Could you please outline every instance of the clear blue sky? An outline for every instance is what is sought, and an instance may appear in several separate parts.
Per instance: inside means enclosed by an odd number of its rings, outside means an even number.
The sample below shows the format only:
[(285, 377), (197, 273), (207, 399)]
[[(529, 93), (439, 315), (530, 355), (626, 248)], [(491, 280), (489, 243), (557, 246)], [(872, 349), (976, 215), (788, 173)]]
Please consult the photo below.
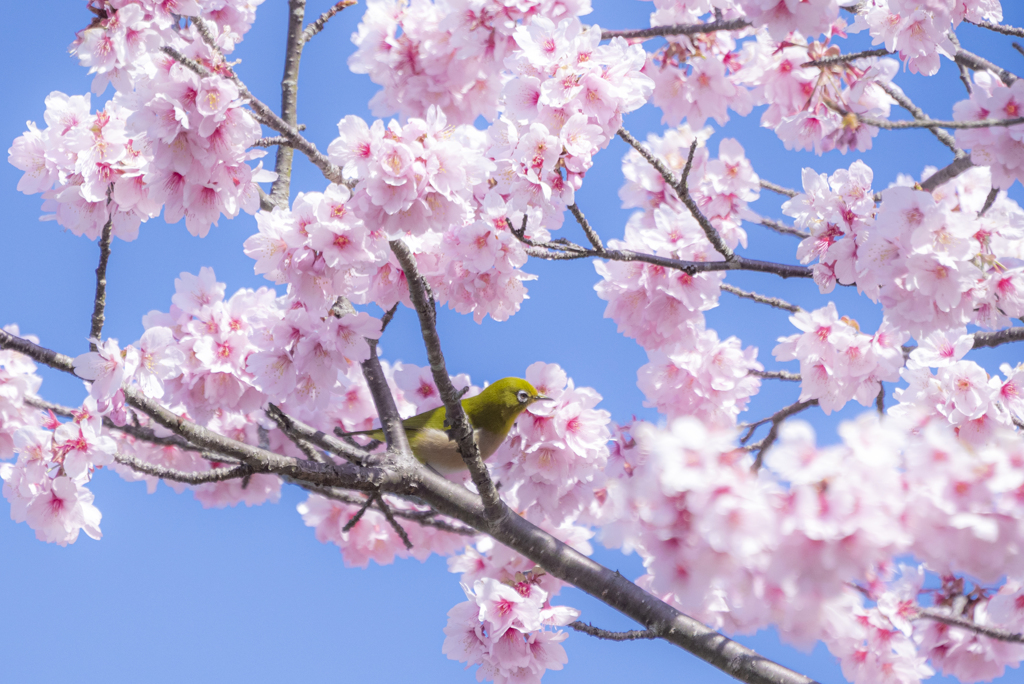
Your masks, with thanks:
[[(476, 679), (440, 654), (446, 611), (464, 596), (440, 557), (363, 570), (344, 568), (337, 548), (318, 543), (294, 509), (306, 495), (286, 486), (280, 504), (206, 512), (188, 495), (176, 495), (162, 485), (154, 495), (105, 471), (90, 485), (103, 516), (103, 539), (62, 548), (37, 542), (31, 529), (7, 520), (7, 502), (0, 503), (0, 681), (157, 682), (289, 681), (470, 682)], [(592, 287), (597, 279), (592, 264), (531, 262), (526, 270), (538, 274), (522, 312), (503, 325), (441, 311), (440, 330), (451, 372), (468, 372), (477, 383), (523, 372), (533, 360), (560, 363), (578, 384), (596, 387), (615, 419), (657, 418), (636, 387), (636, 369), (647, 361), (643, 349), (616, 333)], [(0, 225), (0, 325), (14, 322), (52, 348), (73, 356), (86, 350), (97, 246), (38, 219), (40, 200), (15, 191), (20, 171), (0, 163), (0, 185), (5, 216)], [(177, 274), (210, 265), (231, 291), (270, 284), (253, 273), (253, 262), (241, 253), (241, 243), (257, 228), (246, 214), (234, 221), (221, 221), (203, 241), (157, 219), (143, 225), (135, 243), (115, 241), (110, 264), (106, 334), (129, 344), (141, 335), (141, 316), (153, 309), (167, 310)], [(42, 123), (43, 98), (54, 89), (73, 95), (88, 92), (91, 80), (65, 50), (90, 17), (82, 1), (38, 0), (5, 5), (10, 34), (0, 44), (5, 105), (0, 112), (0, 141), (11, 141), (23, 131), (26, 119)], [(804, 165), (828, 172), (862, 158), (874, 167), (877, 190), (903, 172), (918, 176), (925, 165), (944, 166), (950, 154), (924, 131), (881, 132), (871, 153), (825, 156), (787, 152), (772, 132), (758, 128), (759, 111), (726, 126), (727, 135), (739, 138), (761, 177), (796, 188)], [(299, 90), (300, 122), (322, 150), (336, 134), (335, 122), (350, 112), (370, 118), (366, 103), (377, 89), (366, 77), (349, 74), (345, 62), (363, 5), (344, 10), (306, 49)], [(612, 644), (573, 633), (565, 644), (570, 660), (566, 670), (546, 674), (545, 682), (693, 681), (724, 682), (730, 678), (664, 643)], [(236, 53), (243, 79), (264, 102), (278, 103), (287, 7), (285, 0), (267, 0), (258, 10), (256, 24)], [(620, 237), (628, 214), (617, 206), (624, 144), (617, 140), (597, 158), (577, 201), (605, 239)], [(769, 356), (776, 337), (794, 332), (783, 314), (722, 295), (723, 306), (708, 316), (723, 338), (733, 334), (758, 347), (765, 367), (780, 368)], [(951, 103), (965, 96), (954, 67), (946, 59), (938, 76), (926, 80), (905, 72), (897, 80), (914, 100), (936, 118), (951, 118)], [(742, 640), (766, 655), (823, 681), (842, 681), (837, 665), (822, 648), (807, 656), (783, 647), (769, 633)], [(809, 309), (825, 303), (811, 282), (786, 283), (767, 275), (729, 274), (728, 283), (784, 297)], [(381, 342), (387, 358), (426, 364), (411, 312), (401, 311)], [(591, 21), (610, 28), (644, 27), (653, 4), (631, 0), (596, 0)], [(959, 32), (964, 46), (1020, 73), (1024, 59), (1010, 47), (1011, 39), (966, 26)], [(792, 260), (796, 242), (750, 225), (750, 253), (766, 259)], [(614, 630), (636, 626), (572, 589), (561, 600), (584, 610), (582, 619)], [(85, 394), (79, 381), (43, 369), (43, 397), (76, 406)], [(750, 418), (760, 417), (797, 397), (796, 386), (767, 383), (751, 405)], [(881, 313), (842, 287), (836, 304), (872, 332)], [(298, 155), (293, 190), (322, 190), (326, 181)], [(637, 558), (599, 550), (598, 560), (632, 578), (643, 573)], [(660, 111), (648, 108), (627, 118), (626, 125), (640, 138), (659, 127)], [(865, 410), (855, 405), (831, 419), (814, 419), (827, 442), (837, 421)], [(1024, 25), (1023, 3), (1004, 1), (1007, 24)], [(1005, 349), (977, 356), (991, 369), (1014, 355)], [(779, 216), (777, 199), (767, 195), (752, 207), (765, 215)], [(333, 2), (314, 0), (307, 14), (314, 18)], [(867, 47), (863, 37), (850, 50)], [(1022, 201), (1019, 184), (1011, 194)]]

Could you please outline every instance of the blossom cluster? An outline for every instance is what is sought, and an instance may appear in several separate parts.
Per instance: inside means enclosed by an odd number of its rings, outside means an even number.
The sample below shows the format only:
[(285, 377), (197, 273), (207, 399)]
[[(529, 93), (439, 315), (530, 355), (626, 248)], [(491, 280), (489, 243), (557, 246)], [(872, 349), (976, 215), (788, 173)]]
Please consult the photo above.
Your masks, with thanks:
[(590, 387), (576, 387), (559, 365), (537, 362), (528, 367), (524, 376), (541, 394), (555, 401), (535, 403), (520, 416), (508, 439), (492, 457), (492, 468), (503, 485), (503, 498), (523, 516), (537, 523), (544, 521), (557, 525), (582, 519), (589, 520), (596, 507), (595, 492), (603, 487), (603, 472), (607, 462), (610, 413), (596, 408), (602, 397)]
[(968, 1), (938, 0), (923, 2), (919, 0), (868, 0), (859, 11), (852, 31), (868, 29), (875, 45), (884, 44), (887, 50), (898, 53), (911, 72), (932, 75), (940, 68), (940, 55), (952, 59), (958, 50), (947, 35), (951, 27), (955, 28), (964, 20), (973, 22), (988, 21), (999, 23), (1002, 19), (1001, 0), (972, 0)]
[(497, 189), (521, 212), (532, 206), (543, 208), (546, 228), (558, 228), (564, 210), (575, 203), (574, 194), (581, 186), (594, 154), (605, 146), (620, 127), (623, 115), (644, 105), (654, 85), (642, 72), (645, 51), (618, 38), (602, 46), (600, 27), (584, 28), (576, 17), (556, 23), (544, 18), (535, 18), (529, 25), (517, 28), (514, 37), (519, 48), (504, 61), (514, 76), (504, 87), (504, 114), (490, 129), (491, 146), (488, 152), (497, 163)]
[[(564, 584), (524, 557), (489, 539), (484, 539), (449, 561), (449, 571), (460, 573), (467, 600), (449, 610), (442, 651), (451, 659), (478, 666), (477, 681), (491, 680), (499, 684), (511, 684), (515, 682), (539, 682), (545, 671), (561, 669), (568, 659), (561, 643), (568, 636), (565, 631), (547, 629), (567, 625), (575, 620), (580, 611), (566, 606), (552, 606), (550, 600), (559, 593)], [(541, 525), (555, 537), (584, 554), (593, 553), (588, 540), (592, 534), (582, 528), (569, 525), (555, 526)]]
[[(1024, 172), (1021, 168), (1020, 160), (1024, 149), (1024, 124), (1007, 126), (994, 126), (970, 129), (957, 129), (956, 134), (957, 144), (970, 151), (976, 164), (988, 166), (992, 175), (992, 186), (1006, 190), (1011, 186), (1014, 180), (1024, 182)], [(959, 121), (1020, 119), (1024, 114), (1024, 85), (1016, 81), (1008, 86), (988, 72), (979, 72), (974, 75), (974, 86), (968, 99), (956, 103), (953, 108), (954, 120)]]
[[(1006, 666), (1017, 666), (1024, 657), (1024, 650), (962, 630), (950, 633), (916, 617), (918, 595), (894, 576), (894, 558), (910, 554), (946, 578), (962, 572), (989, 583), (1009, 577), (1000, 597), (1018, 592), (1024, 558), (1019, 551), (1020, 527), (1011, 521), (1021, 513), (1022, 442), (1015, 432), (1002, 427), (985, 444), (972, 446), (956, 438), (945, 421), (926, 417), (883, 419), (868, 414), (839, 428), (842, 445), (820, 449), (808, 424), (792, 420), (781, 427), (778, 445), (768, 452), (761, 470), (752, 471), (750, 454), (735, 446), (735, 433), (684, 417), (664, 429), (640, 423), (629, 429), (636, 442), (619, 442), (630, 465), (608, 483), (603, 543), (639, 552), (648, 574), (639, 583), (701, 620), (728, 631), (749, 632), (775, 623), (785, 641), (807, 645), (821, 639), (840, 660), (845, 675), (853, 682), (883, 681), (914, 682), (933, 674), (925, 659), (970, 681), (998, 676)], [(976, 614), (980, 623), (1012, 630), (1021, 618), (1003, 601), (1001, 612)], [(956, 597), (951, 587), (934, 595), (937, 604), (950, 605)], [(942, 644), (967, 641), (974, 646), (944, 649)], [(964, 676), (973, 666), (980, 675)]]
[(1024, 368), (1002, 364), (1001, 369), (1005, 377), (991, 376), (977, 363), (963, 359), (974, 343), (974, 337), (962, 329), (935, 332), (922, 340), (920, 346), (913, 350), (901, 375), (908, 384), (907, 388), (898, 388), (895, 394), (900, 404), (891, 410), (894, 415), (923, 413), (927, 415), (943, 417), (953, 426), (960, 439), (968, 443), (982, 445), (992, 438), (998, 426), (1012, 427), (1014, 421), (1024, 421)]
[(840, 318), (833, 302), (829, 302), (826, 306), (813, 312), (798, 311), (789, 320), (804, 333), (782, 338), (772, 352), (776, 359), (782, 361), (800, 360), (801, 392), (800, 401), (816, 400), (823, 411), (828, 414), (843, 407), (850, 399), (856, 399), (862, 406), (872, 406), (882, 389), (881, 383), (897, 381), (904, 364), (902, 345), (907, 339), (907, 335), (896, 330), (886, 321), (873, 336), (863, 333), (856, 321), (844, 316)]
[[(35, 532), (39, 540), (64, 546), (77, 540), (81, 530), (94, 539), (100, 539), (101, 514), (93, 504), (94, 496), (86, 486), (95, 467), (110, 463), (113, 455), (112, 440), (99, 434), (99, 425), (92, 415), (80, 414), (73, 423), (60, 424), (50, 412), (48, 416), (28, 402), (39, 390), (41, 380), (31, 359), (11, 350), (1, 350), (0, 355), (0, 461), (17, 456), (15, 463), (0, 463), (3, 496), (10, 502), (12, 519), (16, 522), (26, 522)], [(17, 325), (8, 325), (3, 330), (14, 335), (20, 335)], [(25, 336), (31, 341), (38, 342), (35, 337)]]
[(353, 73), (365, 73), (383, 88), (369, 103), (376, 117), (397, 113), (404, 117), (422, 116), (430, 106), (438, 106), (454, 124), (471, 124), (480, 116), (492, 121), (496, 117), (502, 87), (506, 78), (500, 74), (506, 57), (516, 50), (515, 31), (540, 17), (555, 21), (591, 12), (590, 0), (417, 0), (404, 4), (388, 0), (370, 0), (357, 32), (351, 37), (358, 50), (347, 61)]
[[(40, 131), (32, 121), (8, 152), (10, 163), (25, 172), (18, 189), (29, 194), (44, 193), (43, 209), (71, 232), (95, 239), (109, 220), (114, 235), (130, 241), (137, 236), (140, 223), (158, 215), (163, 208), (165, 221), (173, 224), (184, 218), (190, 234), (204, 236), (221, 215), (234, 218), (242, 210), (253, 213), (260, 207), (256, 183), (275, 179), (273, 174), (246, 163), (266, 153), (248, 150), (261, 135), (259, 124), (246, 109), (225, 57), (253, 21), (255, 2), (177, 2), (173, 14), (164, 2), (115, 0), (96, 3), (97, 20), (81, 32), (72, 47), (82, 64), (95, 73), (94, 92), (100, 94), (111, 81), (118, 92), (99, 112), (90, 113), (90, 96), (68, 96), (55, 91), (46, 99), (46, 129)], [(212, 45), (205, 43), (195, 23), (181, 29), (178, 12), (187, 10), (198, 16), (204, 9), (199, 5), (209, 5), (203, 16)], [(170, 47), (201, 66), (199, 74), (158, 49), (162, 46)]]
[[(604, 315), (616, 321), (619, 331), (636, 339), (647, 350), (650, 362), (638, 371), (639, 384), (650, 404), (671, 418), (692, 414), (717, 424), (732, 422), (761, 384), (749, 371), (762, 370), (753, 347), (742, 350), (737, 338), (720, 341), (716, 332), (705, 327), (703, 312), (717, 306), (724, 272), (690, 273), (640, 261), (620, 262), (596, 262), (595, 267), (603, 279), (595, 287), (599, 297), (609, 302)], [(663, 176), (634, 150), (625, 156), (622, 168), (627, 181), (619, 192), (625, 206), (642, 209), (630, 216), (623, 241), (609, 241), (611, 247), (693, 262), (719, 261), (724, 258), (713, 247), (699, 223)], [(737, 140), (725, 139), (720, 142), (718, 159), (710, 159), (705, 145), (696, 149), (690, 171), (690, 193), (698, 207), (730, 248), (747, 242), (740, 220), (754, 217), (747, 204), (759, 196), (759, 181)], [(694, 131), (686, 124), (661, 136), (649, 136), (647, 146), (676, 177), (684, 171), (691, 143), (705, 141), (710, 130)]]
[[(829, 178), (804, 170), (804, 191), (785, 204), (784, 211), (795, 218), (798, 227), (809, 229), (810, 236), (802, 242), (797, 254), (805, 263), (817, 259), (813, 272), (822, 292), (830, 292), (836, 283), (854, 284), (872, 300), (881, 303), (887, 320), (897, 329), (920, 338), (937, 330), (958, 328), (969, 323), (992, 328), (1001, 327), (1024, 312), (1020, 295), (1021, 267), (1000, 260), (1020, 258), (1023, 235), (1018, 227), (1024, 214), (1016, 203), (1000, 193), (986, 208), (992, 178), (987, 167), (973, 167), (930, 193), (912, 188), (912, 179), (902, 177), (897, 185), (881, 192), (881, 205), (874, 206), (870, 168), (858, 161), (847, 170), (839, 170)], [(926, 177), (935, 171), (926, 168)]]
[(472, 193), (494, 169), (479, 151), (479, 137), (471, 127), (465, 126), (452, 130), (447, 127), (447, 118), (440, 108), (431, 105), (423, 119), (411, 118), (402, 126), (393, 120), (386, 126), (378, 119), (371, 128), (359, 117), (347, 116), (338, 124), (339, 136), (328, 149), (331, 160), (341, 166), (346, 177), (360, 180), (355, 189), (352, 207), (359, 218), (383, 232), (389, 239), (399, 238), (406, 234), (419, 235), (429, 230), (438, 232), (467, 223), (473, 215)]

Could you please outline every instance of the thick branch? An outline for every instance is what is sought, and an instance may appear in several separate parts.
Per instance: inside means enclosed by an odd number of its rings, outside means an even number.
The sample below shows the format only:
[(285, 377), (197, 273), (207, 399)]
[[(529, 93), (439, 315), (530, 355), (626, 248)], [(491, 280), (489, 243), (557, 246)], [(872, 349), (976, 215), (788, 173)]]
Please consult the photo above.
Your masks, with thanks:
[[(221, 435), (182, 418), (148, 398), (133, 387), (123, 387), (126, 403), (146, 414), (157, 423), (169, 429), (197, 447), (224, 454), (250, 466), (254, 472), (268, 472), (308, 482), (341, 486), (350, 489), (373, 491), (394, 480), (394, 474), (377, 468), (362, 468), (345, 464), (330, 466), (286, 457)], [(72, 358), (39, 346), (0, 329), (0, 348), (10, 349), (26, 355), (38, 362), (74, 376)]]
[(970, 154), (956, 159), (948, 165), (937, 171), (927, 179), (920, 183), (922, 189), (932, 192), (938, 187), (951, 180), (973, 166)]
[(1018, 326), (998, 331), (990, 332), (980, 332), (974, 334), (974, 341), (973, 348), (988, 347), (994, 347), (1011, 342), (1024, 341), (1024, 327)]
[[(474, 528), (487, 530), (495, 540), (528, 558), (550, 574), (577, 587), (645, 626), (654, 634), (690, 652), (738, 680), (752, 684), (814, 684), (811, 679), (767, 659), (676, 610), (618, 574), (602, 566), (512, 512), (493, 521), (487, 518), (481, 501), (474, 493), (424, 468), (411, 467), (413, 458), (375, 350), (362, 365), (372, 392), (387, 433), (401, 436), (388, 444), (400, 457), (394, 472), (339, 464), (329, 471), (318, 464), (294, 460), (231, 440), (186, 422), (159, 407), (140, 408), (165, 425), (202, 446), (209, 445), (247, 461), (254, 472), (271, 472), (303, 484), (369, 491), (391, 492), (419, 497), (441, 514), (457, 519)], [(0, 330), (0, 346), (26, 355), (39, 362), (71, 374), (72, 359)], [(132, 391), (128, 402), (136, 406), (142, 404)]]
[(446, 366), (437, 331), (432, 300), (428, 300), (423, 281), (417, 269), (414, 257), (406, 245), (399, 240), (393, 240), (389, 244), (404, 272), (409, 287), (410, 297), (419, 317), (421, 331), (433, 378), (446, 410), (445, 422), (449, 429), (449, 438), (457, 442), (460, 451), (483, 502), (488, 521), (496, 522), (509, 513), (502, 502), (485, 466), (474, 437), (474, 432), (463, 409), (458, 391), (451, 382)]
[[(284, 70), (281, 82), (281, 119), (290, 126), (297, 129), (297, 101), (299, 70), (304, 41), (303, 30), (306, 0), (289, 0), (289, 17)], [(290, 184), (294, 150), (291, 146), (278, 145), (275, 163), (275, 172), (279, 175), (273, 183), (270, 194), (273, 203), (284, 208), (288, 208), (290, 195)]]
[(751, 26), (750, 22), (740, 19), (728, 21), (719, 21), (702, 24), (657, 26), (645, 29), (601, 30), (601, 39), (605, 40), (617, 37), (645, 40), (658, 37), (681, 35), (691, 35), (721, 31), (740, 30)]
[(1007, 86), (1011, 85), (1019, 78), (1014, 74), (977, 55), (976, 55), (957, 46), (957, 52), (954, 58), (955, 62), (975, 71), (980, 70), (988, 70), (995, 74)]
[(96, 275), (96, 283), (93, 314), (91, 319), (90, 342), (90, 350), (94, 352), (98, 349), (97, 343), (101, 340), (102, 330), (105, 319), (106, 273), (107, 265), (111, 251), (112, 231), (112, 215), (104, 226), (99, 242), (100, 255), (98, 265), (95, 271)]

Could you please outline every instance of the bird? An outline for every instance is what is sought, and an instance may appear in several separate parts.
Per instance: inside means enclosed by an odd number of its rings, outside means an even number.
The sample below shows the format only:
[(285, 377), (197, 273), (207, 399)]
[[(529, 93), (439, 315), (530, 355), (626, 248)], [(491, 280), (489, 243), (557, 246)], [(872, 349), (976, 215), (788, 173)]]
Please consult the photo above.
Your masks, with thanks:
[[(519, 415), (528, 407), (537, 401), (554, 401), (549, 397), (540, 394), (532, 384), (523, 378), (507, 377), (490, 384), (477, 395), (463, 399), (461, 403), (474, 433), (474, 437), (482, 458), (487, 460), (504, 441)], [(456, 441), (450, 440), (445, 428), (446, 408), (441, 406), (405, 419), (402, 423), (414, 455), (419, 461), (443, 476), (467, 469)], [(375, 440), (383, 441), (385, 437), (382, 429), (377, 429), (345, 433), (349, 436), (367, 436)]]

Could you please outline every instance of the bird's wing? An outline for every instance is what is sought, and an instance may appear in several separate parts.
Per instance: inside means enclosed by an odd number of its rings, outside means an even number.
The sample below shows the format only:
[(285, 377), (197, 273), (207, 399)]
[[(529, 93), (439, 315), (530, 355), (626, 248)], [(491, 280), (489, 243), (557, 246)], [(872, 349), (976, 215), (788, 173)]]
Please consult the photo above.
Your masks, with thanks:
[[(423, 429), (431, 429), (444, 430), (445, 407), (442, 406), (416, 415), (404, 420), (403, 425), (407, 433), (411, 435)], [(350, 436), (367, 436), (376, 440), (382, 441), (386, 438), (380, 427), (375, 429), (345, 433)]]
[(402, 421), (407, 432), (415, 432), (424, 429), (432, 429), (443, 430), (446, 413), (444, 405), (419, 414)]

